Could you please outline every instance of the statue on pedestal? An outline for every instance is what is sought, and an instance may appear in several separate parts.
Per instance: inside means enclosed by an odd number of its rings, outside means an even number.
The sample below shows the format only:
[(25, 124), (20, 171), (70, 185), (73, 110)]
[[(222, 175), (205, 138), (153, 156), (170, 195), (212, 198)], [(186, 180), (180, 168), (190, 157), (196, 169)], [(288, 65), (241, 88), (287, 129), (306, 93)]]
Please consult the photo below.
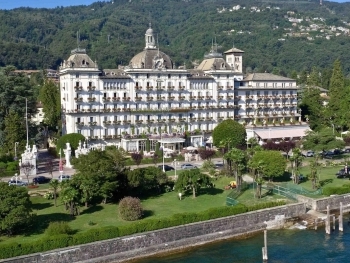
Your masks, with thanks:
[(72, 165), (70, 163), (71, 153), (71, 149), (70, 144), (68, 141), (66, 144), (65, 155), (66, 163), (66, 167), (71, 168), (72, 168)]

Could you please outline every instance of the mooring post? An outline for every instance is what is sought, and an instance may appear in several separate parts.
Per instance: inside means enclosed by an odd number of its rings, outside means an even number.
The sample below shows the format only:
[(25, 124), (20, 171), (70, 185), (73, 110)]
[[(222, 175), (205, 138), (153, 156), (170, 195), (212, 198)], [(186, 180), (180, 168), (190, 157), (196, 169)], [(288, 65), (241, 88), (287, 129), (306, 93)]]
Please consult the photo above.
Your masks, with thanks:
[(339, 222), (339, 231), (343, 231), (343, 205), (341, 201), (340, 203), (340, 207)]
[(326, 229), (326, 233), (329, 234), (330, 234), (330, 208), (328, 204), (327, 207), (327, 214), (325, 227)]
[(262, 248), (263, 260), (263, 261), (267, 261), (268, 260), (267, 245), (267, 230), (264, 230), (264, 247)]
[(335, 223), (336, 225), (335, 216), (335, 215), (333, 215), (333, 231), (335, 231), (336, 227)]
[(314, 225), (315, 230), (317, 230), (318, 224), (318, 219), (316, 219), (318, 218), (314, 219), (314, 221), (315, 227)]

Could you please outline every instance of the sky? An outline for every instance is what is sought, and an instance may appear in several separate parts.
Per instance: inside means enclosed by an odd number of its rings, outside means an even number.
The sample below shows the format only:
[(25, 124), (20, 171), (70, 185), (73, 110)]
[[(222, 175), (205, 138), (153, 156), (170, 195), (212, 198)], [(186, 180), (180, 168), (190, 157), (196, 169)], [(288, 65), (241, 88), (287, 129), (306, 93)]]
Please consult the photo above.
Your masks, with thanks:
[[(89, 5), (99, 0), (11, 0), (0, 0), (0, 9), (11, 9), (21, 7), (45, 8), (53, 8), (59, 6), (83, 5)], [(350, 2), (350, 0), (332, 0), (330, 1), (339, 2)]]

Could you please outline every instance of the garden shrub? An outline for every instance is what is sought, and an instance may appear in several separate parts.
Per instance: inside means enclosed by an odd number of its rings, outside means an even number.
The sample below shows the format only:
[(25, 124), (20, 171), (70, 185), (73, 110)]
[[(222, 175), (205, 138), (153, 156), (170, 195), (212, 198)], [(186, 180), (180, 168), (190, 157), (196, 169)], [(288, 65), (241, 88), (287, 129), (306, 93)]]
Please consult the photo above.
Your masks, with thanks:
[(143, 213), (141, 202), (138, 198), (130, 197), (124, 197), (119, 203), (119, 207), (118, 205), (119, 210), (119, 214), (122, 219), (129, 221), (134, 221), (139, 219), (142, 217)]
[(51, 222), (45, 232), (46, 235), (51, 236), (65, 234), (70, 234), (72, 233), (72, 229), (70, 227), (67, 222)]
[(9, 172), (14, 172), (19, 171), (19, 162), (17, 161), (13, 161), (15, 162), (8, 162), (7, 164), (6, 171)]
[(333, 195), (337, 194), (338, 195), (349, 193), (350, 193), (350, 186), (349, 184), (345, 184), (341, 187), (324, 187), (322, 191), (323, 194), (327, 196)]

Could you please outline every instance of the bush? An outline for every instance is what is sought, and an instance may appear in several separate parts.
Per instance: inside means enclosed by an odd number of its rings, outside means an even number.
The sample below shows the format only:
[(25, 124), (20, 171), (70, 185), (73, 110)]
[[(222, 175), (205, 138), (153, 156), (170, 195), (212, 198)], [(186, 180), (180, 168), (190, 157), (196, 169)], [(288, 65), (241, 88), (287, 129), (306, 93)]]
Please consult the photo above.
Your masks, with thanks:
[(143, 212), (142, 206), (140, 200), (137, 198), (129, 197), (125, 197), (120, 201), (119, 206), (119, 214), (122, 219), (129, 221), (134, 221), (142, 218)]
[(6, 171), (9, 172), (15, 172), (19, 170), (19, 162), (17, 161), (13, 161), (15, 162), (8, 162), (7, 164)]
[(349, 184), (345, 184), (341, 187), (324, 187), (322, 191), (323, 194), (327, 196), (333, 195), (337, 194), (338, 195), (349, 193), (350, 193), (350, 186)]
[(68, 235), (72, 233), (72, 229), (70, 227), (67, 222), (51, 222), (45, 232), (46, 235), (51, 236), (64, 234), (68, 234)]

